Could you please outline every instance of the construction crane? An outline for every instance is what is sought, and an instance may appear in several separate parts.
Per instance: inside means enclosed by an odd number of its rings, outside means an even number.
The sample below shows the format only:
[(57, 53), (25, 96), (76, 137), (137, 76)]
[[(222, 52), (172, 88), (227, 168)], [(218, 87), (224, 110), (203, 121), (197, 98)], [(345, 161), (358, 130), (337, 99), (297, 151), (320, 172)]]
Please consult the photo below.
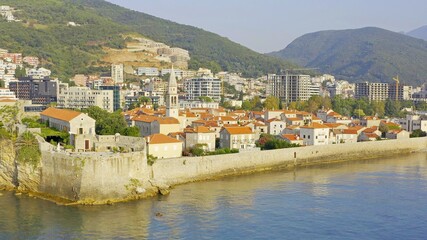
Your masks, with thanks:
[(396, 81), (396, 101), (400, 100), (399, 99), (399, 84), (400, 82), (398, 74), (396, 77), (393, 77), (393, 80)]

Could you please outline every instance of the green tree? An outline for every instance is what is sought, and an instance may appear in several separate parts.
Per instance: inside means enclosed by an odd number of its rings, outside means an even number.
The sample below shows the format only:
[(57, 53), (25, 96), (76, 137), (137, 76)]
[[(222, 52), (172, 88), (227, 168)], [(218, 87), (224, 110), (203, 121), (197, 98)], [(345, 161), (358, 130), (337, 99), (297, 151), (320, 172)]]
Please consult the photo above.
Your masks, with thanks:
[(400, 112), (400, 103), (398, 101), (394, 101), (388, 98), (385, 104), (385, 115), (391, 117), (395, 117), (399, 116)]
[(242, 109), (247, 110), (252, 110), (252, 105), (250, 101), (248, 100), (244, 100), (246, 101), (243, 101), (242, 105)]
[(22, 78), (26, 76), (26, 72), (25, 68), (20, 68), (22, 67), (18, 66), (17, 67), (15, 70), (15, 77), (19, 79), (20, 78)]
[(33, 134), (29, 132), (25, 132), (17, 139), (16, 146), (16, 155), (18, 162), (27, 164), (31, 164), (34, 168), (39, 164), (41, 157), (41, 153), (39, 149), (39, 145), (37, 140)]
[(280, 102), (278, 98), (273, 96), (268, 96), (264, 102), (263, 105), (264, 108), (268, 110), (278, 110), (279, 108), (279, 102)]
[(213, 102), (212, 98), (211, 98), (207, 96), (201, 96), (200, 95), (199, 100), (203, 102), (209, 102), (207, 103), (212, 102)]
[(415, 130), (410, 134), (411, 139), (412, 138), (423, 137), (426, 137), (427, 136), (427, 132), (425, 132), (419, 129)]
[(19, 106), (20, 105), (16, 104), (12, 106), (7, 105), (0, 107), (0, 120), (8, 132), (13, 134), (14, 133), (15, 125), (21, 123), (21, 119), (22, 115), (21, 111), (19, 110)]
[(361, 118), (365, 116), (366, 115), (363, 110), (364, 109), (355, 109), (353, 113), (353, 115), (359, 118)]

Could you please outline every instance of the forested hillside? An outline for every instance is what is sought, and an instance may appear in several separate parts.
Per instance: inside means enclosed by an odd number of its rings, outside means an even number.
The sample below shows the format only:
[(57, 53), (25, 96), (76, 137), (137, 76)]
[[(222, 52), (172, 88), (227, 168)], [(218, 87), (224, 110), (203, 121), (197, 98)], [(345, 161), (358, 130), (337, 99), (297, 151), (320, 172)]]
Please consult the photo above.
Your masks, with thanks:
[(371, 28), (366, 28), (349, 30), (329, 31), (324, 31), (307, 34), (295, 40), (284, 49), (277, 52), (271, 53), (271, 55), (294, 61), (299, 64), (310, 67), (318, 67), (323, 72), (330, 73), (341, 79), (355, 81), (393, 82), (392, 76), (399, 75), (403, 84), (412, 85), (420, 85), (427, 82), (427, 42), (419, 39), (382, 29), (369, 27)]
[[(124, 34), (137, 33), (157, 41), (189, 50), (192, 58), (190, 68), (206, 67), (226, 71), (241, 72), (248, 76), (256, 76), (277, 71), (290, 65), (282, 60), (260, 54), (218, 35), (193, 27), (179, 24), (120, 7), (101, 0), (18, 0), (3, 0), (1, 4), (10, 6), (18, 10), (14, 15), (22, 22), (12, 22), (0, 21), (0, 48), (8, 49), (13, 52), (22, 52), (26, 55), (34, 55), (40, 57), (44, 66), (53, 70), (53, 75), (58, 76), (65, 79), (77, 73), (90, 73), (98, 71), (104, 64), (100, 60), (104, 54), (103, 47), (123, 48), (125, 45)], [(74, 22), (80, 25), (76, 27), (67, 26), (67, 22)]]

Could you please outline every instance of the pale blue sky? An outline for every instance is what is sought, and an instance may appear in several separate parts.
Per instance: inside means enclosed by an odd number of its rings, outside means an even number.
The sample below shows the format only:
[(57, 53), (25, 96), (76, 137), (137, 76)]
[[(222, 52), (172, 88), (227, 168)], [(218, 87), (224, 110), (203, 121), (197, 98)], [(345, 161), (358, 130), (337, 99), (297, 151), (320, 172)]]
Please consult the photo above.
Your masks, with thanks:
[(427, 24), (427, 1), (422, 0), (296, 0), (107, 0), (107, 1), (135, 10), (180, 23), (195, 26), (219, 34), (261, 53), (282, 49), (295, 39), (303, 34), (323, 30), (328, 30), (357, 28), (369, 26), (375, 26), (398, 32), (402, 31), (407, 32)]

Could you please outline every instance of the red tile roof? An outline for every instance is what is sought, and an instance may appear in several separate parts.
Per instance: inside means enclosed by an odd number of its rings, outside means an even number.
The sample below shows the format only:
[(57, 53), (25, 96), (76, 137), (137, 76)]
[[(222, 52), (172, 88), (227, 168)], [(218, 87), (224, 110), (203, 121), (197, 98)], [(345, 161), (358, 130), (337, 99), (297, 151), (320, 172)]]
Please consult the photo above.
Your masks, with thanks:
[(40, 115), (42, 115), (60, 120), (64, 121), (68, 121), (67, 122), (75, 118), (81, 114), (83, 113), (66, 109), (58, 109), (53, 107), (49, 107), (49, 108), (40, 113)]
[(299, 136), (294, 134), (282, 134), (281, 136), (284, 138), (290, 140), (288, 141), (292, 141), (301, 140)]
[(321, 124), (314, 122), (312, 124), (304, 126), (301, 126), (301, 128), (312, 129), (325, 129), (325, 128), (329, 129), (329, 127), (322, 124)]
[(230, 135), (245, 134), (251, 134), (253, 133), (251, 128), (249, 127), (224, 127), (223, 129), (229, 133)]
[(145, 137), (146, 140), (148, 144), (158, 144), (175, 143), (180, 143), (183, 141), (178, 140), (175, 138), (170, 137), (163, 134), (155, 134)]

